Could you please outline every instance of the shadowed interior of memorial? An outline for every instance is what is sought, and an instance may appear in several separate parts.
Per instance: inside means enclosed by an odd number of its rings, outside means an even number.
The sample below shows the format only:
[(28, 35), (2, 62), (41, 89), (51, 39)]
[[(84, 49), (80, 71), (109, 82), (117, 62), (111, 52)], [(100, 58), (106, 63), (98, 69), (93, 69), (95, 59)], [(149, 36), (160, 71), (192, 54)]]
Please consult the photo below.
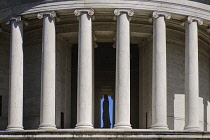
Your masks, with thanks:
[[(113, 101), (113, 105), (114, 107), (115, 105), (115, 85), (116, 53), (116, 48), (113, 48), (113, 43), (98, 43), (98, 47), (94, 49), (94, 84), (95, 88), (94, 95), (94, 127), (97, 128), (101, 128), (101, 111), (100, 113), (101, 108), (100, 103), (101, 99), (104, 94), (107, 94), (112, 97)], [(139, 60), (138, 58), (139, 56), (138, 51), (139, 49), (137, 45), (131, 45), (131, 124), (133, 128), (139, 128), (138, 123), (139, 118), (138, 117), (139, 95), (138, 82), (139, 84), (138, 73), (139, 66), (138, 62)], [(74, 110), (72, 114), (72, 122), (71, 127), (74, 128), (76, 124), (76, 104), (77, 85), (76, 87), (77, 82), (73, 82), (75, 83), (72, 83), (72, 110)], [(77, 53), (77, 45), (75, 45), (72, 49), (72, 81), (76, 81), (77, 77)], [(113, 114), (115, 110), (113, 106)], [(114, 119), (113, 117), (113, 121), (114, 123)]]

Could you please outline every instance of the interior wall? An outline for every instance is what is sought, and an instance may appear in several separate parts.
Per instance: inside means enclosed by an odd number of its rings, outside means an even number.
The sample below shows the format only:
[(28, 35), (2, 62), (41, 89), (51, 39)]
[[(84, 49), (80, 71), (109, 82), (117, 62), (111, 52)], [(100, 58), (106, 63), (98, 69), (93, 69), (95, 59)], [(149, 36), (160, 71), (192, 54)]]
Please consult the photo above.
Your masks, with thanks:
[(145, 46), (140, 46), (139, 53), (139, 63), (140, 61), (139, 68), (139, 84), (140, 82), (139, 89), (139, 128), (142, 129), (147, 129), (151, 128), (152, 122), (152, 41)]
[(130, 52), (131, 50), (130, 56), (131, 54), (130, 63), (130, 116), (131, 127), (134, 129), (138, 129), (139, 127), (139, 121), (142, 121), (140, 120), (139, 119), (139, 47), (136, 45), (131, 45)]
[[(168, 125), (170, 130), (183, 130), (185, 126), (185, 50), (184, 46), (174, 45), (176, 44), (167, 43), (167, 96), (168, 94), (167, 101)], [(200, 129), (206, 131), (209, 129), (208, 116), (210, 110), (209, 105), (209, 58), (210, 57), (205, 54), (199, 49), (199, 101), (198, 106), (199, 104), (200, 124)]]
[[(70, 106), (71, 99), (70, 96), (71, 92), (69, 92), (70, 90), (70, 81), (69, 81), (71, 78), (69, 72), (70, 74), (70, 69), (69, 69), (71, 64), (69, 64), (71, 60), (69, 55), (70, 55), (70, 53), (69, 49), (65, 43), (64, 40), (57, 38), (56, 47), (56, 127), (58, 128), (62, 128), (62, 119), (64, 120), (63, 125), (64, 125), (63, 128), (65, 127), (69, 128), (70, 126), (70, 116), (69, 112), (71, 111)], [(61, 113), (64, 113), (64, 118), (61, 118)], [(66, 116), (67, 114), (69, 117), (69, 118)], [(69, 58), (70, 60), (68, 60)]]
[[(183, 130), (185, 125), (185, 66), (185, 50), (184, 46), (180, 46), (176, 44), (167, 43), (167, 120), (168, 126), (170, 130)], [(144, 47), (140, 47), (139, 57), (140, 65), (140, 73), (139, 77), (140, 81), (139, 104), (140, 123), (139, 121), (140, 128), (151, 128), (151, 121), (152, 111), (151, 113), (152, 107), (151, 109), (152, 102), (151, 98), (152, 94), (151, 88), (152, 80), (152, 42)], [(209, 62), (209, 57), (205, 54), (199, 51), (199, 96), (200, 126), (201, 130), (209, 130), (209, 119), (208, 115), (210, 114), (209, 101), (210, 96), (209, 95), (209, 87), (210, 83), (209, 81), (210, 77), (209, 72), (210, 65)], [(146, 117), (146, 113), (147, 115), (147, 120)]]
[(72, 60), (71, 55), (71, 49), (72, 45), (69, 45), (65, 44), (66, 48), (66, 63), (65, 84), (66, 87), (64, 88), (66, 89), (65, 94), (65, 110), (64, 119), (65, 121), (64, 128), (70, 128), (71, 120), (71, 82), (72, 84), (71, 79), (71, 58)]
[[(24, 107), (24, 116), (23, 121), (24, 129), (36, 129), (39, 127), (40, 121), (40, 115), (41, 81), (41, 61), (42, 47), (42, 43), (36, 43), (38, 44), (29, 45), (25, 45), (24, 48)], [(71, 57), (71, 53), (69, 48), (68, 48), (63, 40), (57, 38), (56, 45), (56, 126), (57, 128), (61, 128), (61, 112), (65, 113), (64, 114), (64, 127), (69, 129), (70, 125), (70, 118), (71, 120), (70, 114), (71, 106), (70, 108), (71, 97), (70, 99), (71, 89), (70, 91), (71, 85)]]
[(185, 123), (185, 97), (184, 93), (185, 87), (185, 55), (184, 46), (180, 46), (175, 44), (167, 43), (166, 55), (167, 57), (167, 113), (168, 117), (167, 118), (168, 126), (170, 130), (183, 130)]
[(77, 77), (78, 61), (78, 45), (73, 45), (71, 49), (71, 57), (72, 55), (71, 63), (72, 67), (71, 72), (71, 82), (72, 80), (71, 85), (71, 119), (70, 128), (75, 128), (77, 121)]
[(143, 69), (144, 65), (143, 66), (144, 62), (144, 48), (141, 46), (139, 46), (139, 128), (142, 129), (146, 129), (146, 123), (145, 123), (146, 121), (144, 113), (146, 111), (142, 110), (144, 109), (144, 104), (142, 99), (143, 99), (144, 86), (143, 85), (144, 81), (143, 77), (144, 67)]
[[(7, 120), (8, 114), (8, 103), (9, 85), (9, 67), (10, 51), (9, 42), (8, 42), (1, 40), (0, 41), (0, 73), (0, 96), (2, 96), (2, 116), (0, 116), (0, 130), (5, 130), (7, 126), (8, 122), (8, 118)], [(0, 33), (0, 39), (3, 35)]]
[(23, 125), (24, 129), (36, 129), (39, 127), (40, 121), (40, 109), (41, 81), (41, 59), (42, 49), (42, 45), (41, 43), (37, 43), (37, 44), (28, 45), (24, 45), (23, 51), (24, 55), (24, 66), (23, 79), (24, 77), (23, 86), (24, 87), (23, 94), (24, 98), (23, 111), (24, 118), (23, 119)]
[(209, 67), (210, 69), (209, 60), (209, 56), (206, 55), (202, 53), (199, 53), (199, 100), (200, 122), (200, 126), (201, 130), (208, 131), (210, 130), (210, 117), (209, 119), (210, 111), (210, 102), (209, 97), (210, 92), (209, 87), (210, 83), (209, 81), (210, 75), (209, 71), (210, 73)]

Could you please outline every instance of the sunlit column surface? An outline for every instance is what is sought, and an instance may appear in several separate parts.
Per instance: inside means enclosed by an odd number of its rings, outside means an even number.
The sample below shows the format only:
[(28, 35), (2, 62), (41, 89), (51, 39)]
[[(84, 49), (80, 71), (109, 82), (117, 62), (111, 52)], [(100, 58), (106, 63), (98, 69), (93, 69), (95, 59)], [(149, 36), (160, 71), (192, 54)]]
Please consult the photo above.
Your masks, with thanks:
[(93, 89), (92, 91), (93, 85), (93, 62), (92, 57), (93, 57), (92, 36), (92, 15), (94, 14), (94, 10), (92, 9), (76, 9), (74, 13), (79, 19), (79, 28), (78, 57), (78, 73), (77, 102), (77, 121), (76, 128), (79, 129), (93, 129), (92, 118), (93, 112), (92, 114), (93, 108), (92, 104), (93, 102), (93, 97), (92, 99), (93, 93)]
[(197, 24), (202, 25), (203, 21), (200, 19), (192, 17), (188, 17), (186, 23), (185, 22), (186, 29), (185, 36), (186, 34), (185, 41), (185, 126), (184, 130), (200, 130), (199, 125), (199, 106), (198, 102), (199, 98), (199, 75), (198, 66), (199, 68), (198, 61), (198, 29)]
[(56, 55), (55, 40), (56, 36), (55, 31), (55, 20), (56, 14), (53, 10), (52, 12), (40, 13), (38, 14), (38, 18), (41, 19), (43, 18), (43, 24), (42, 43), (42, 66), (41, 70), (42, 74), (41, 80), (41, 105), (40, 120), (40, 124), (39, 129), (56, 129), (55, 120), (55, 80), (56, 60)]
[(134, 13), (134, 11), (129, 9), (115, 9), (114, 13), (117, 18), (117, 36), (116, 57), (116, 81), (115, 106), (115, 123), (114, 128), (119, 129), (131, 129), (130, 118), (130, 20)]
[(171, 17), (172, 16), (168, 13), (160, 12), (153, 12), (153, 55), (152, 76), (152, 129), (168, 129), (167, 120), (167, 84), (166, 55), (166, 28), (165, 19), (170, 19)]
[(8, 24), (11, 24), (11, 31), (10, 50), (10, 78), (9, 97), (9, 108), (8, 121), (8, 125), (7, 130), (23, 130), (23, 23), (20, 16), (15, 18), (11, 18)]

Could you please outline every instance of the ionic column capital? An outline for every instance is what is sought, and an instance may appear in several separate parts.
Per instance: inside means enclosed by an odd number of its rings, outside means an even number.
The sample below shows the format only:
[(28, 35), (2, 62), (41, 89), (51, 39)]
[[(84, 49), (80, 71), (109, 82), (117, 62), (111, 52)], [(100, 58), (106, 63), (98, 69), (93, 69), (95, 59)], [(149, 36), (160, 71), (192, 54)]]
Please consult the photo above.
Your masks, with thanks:
[(204, 24), (203, 23), (203, 20), (199, 18), (190, 16), (188, 16), (186, 20), (186, 22), (190, 23), (195, 22), (196, 22), (200, 25)]
[(152, 14), (152, 18), (165, 17), (165, 19), (170, 19), (171, 18), (171, 14), (166, 12), (154, 11)]
[(13, 17), (8, 20), (6, 24), (11, 24), (11, 21), (19, 22), (23, 21), (22, 20), (21, 16), (16, 16), (18, 17)]
[(50, 18), (55, 18), (56, 16), (56, 12), (54, 11), (48, 11), (46, 12), (42, 12), (37, 14), (37, 18), (40, 19), (41, 19), (45, 16), (47, 16), (45, 15), (52, 17)]
[(16, 16), (18, 17), (13, 17), (9, 19), (6, 23), (7, 24), (11, 24), (12, 21), (14, 21), (18, 23), (19, 22), (23, 22), (22, 17), (20, 16)]
[(24, 21), (26, 20), (23, 20), (21, 16), (16, 16), (18, 17), (12, 17), (5, 23), (9, 25), (9, 23), (10, 25), (12, 21), (14, 21), (18, 23), (22, 22), (23, 24), (27, 26), (28, 24), (28, 22)]
[(82, 12), (83, 13), (87, 13), (89, 16), (93, 16), (94, 14), (94, 9), (90, 8), (91, 9), (76, 9), (74, 12), (74, 13), (76, 16), (80, 16)]
[(134, 15), (134, 11), (131, 9), (115, 9), (114, 12), (115, 16), (118, 16), (122, 13), (127, 13), (128, 16), (133, 16)]

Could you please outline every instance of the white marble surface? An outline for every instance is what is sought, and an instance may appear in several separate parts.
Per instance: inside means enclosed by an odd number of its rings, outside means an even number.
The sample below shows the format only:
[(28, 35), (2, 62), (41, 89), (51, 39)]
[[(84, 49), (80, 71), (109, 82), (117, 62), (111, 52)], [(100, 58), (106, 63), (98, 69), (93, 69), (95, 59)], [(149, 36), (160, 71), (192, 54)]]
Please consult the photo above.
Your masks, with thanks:
[(39, 129), (54, 129), (56, 128), (55, 123), (55, 80), (56, 56), (55, 39), (55, 25), (54, 16), (50, 17), (52, 16), (48, 13), (43, 15), (41, 13), (43, 20), (42, 46), (42, 65), (41, 72), (42, 70), (41, 85), (41, 95), (40, 120), (40, 124)]
[(167, 13), (158, 13), (154, 12), (153, 15), (153, 54), (152, 83), (152, 129), (168, 129), (167, 122), (167, 79), (166, 60), (166, 29), (165, 18), (169, 18)]
[(9, 106), (8, 125), (7, 130), (23, 130), (23, 24), (21, 20), (19, 22), (18, 19), (14, 19), (10, 21), (11, 25), (11, 31), (10, 50), (10, 80), (9, 99)]
[(131, 128), (130, 121), (130, 16), (132, 16), (133, 15), (129, 15), (130, 11), (132, 12), (132, 10), (127, 11), (122, 9), (122, 10), (115, 9), (115, 14), (117, 17), (117, 34), (116, 39), (117, 37), (116, 50), (116, 76), (115, 103), (115, 123), (114, 128), (119, 129), (127, 129)]
[(188, 20), (185, 25), (186, 26), (185, 37), (185, 118), (186, 122), (185, 123), (185, 130), (200, 130), (199, 125), (199, 106), (198, 102), (199, 90), (199, 80), (198, 61), (198, 28), (197, 21), (199, 20), (189, 20), (190, 17), (188, 17)]
[(93, 78), (92, 73), (93, 69), (92, 65), (93, 65), (92, 59), (93, 55), (92, 42), (92, 16), (94, 12), (95, 11), (91, 11), (91, 9), (84, 9), (82, 10), (75, 10), (75, 15), (79, 16), (79, 32), (78, 53), (78, 75), (77, 96), (77, 121), (76, 128), (79, 129), (89, 129), (93, 128), (92, 119), (92, 105), (93, 101), (92, 99), (93, 89), (92, 91), (93, 85), (92, 87), (93, 81), (92, 83)]

